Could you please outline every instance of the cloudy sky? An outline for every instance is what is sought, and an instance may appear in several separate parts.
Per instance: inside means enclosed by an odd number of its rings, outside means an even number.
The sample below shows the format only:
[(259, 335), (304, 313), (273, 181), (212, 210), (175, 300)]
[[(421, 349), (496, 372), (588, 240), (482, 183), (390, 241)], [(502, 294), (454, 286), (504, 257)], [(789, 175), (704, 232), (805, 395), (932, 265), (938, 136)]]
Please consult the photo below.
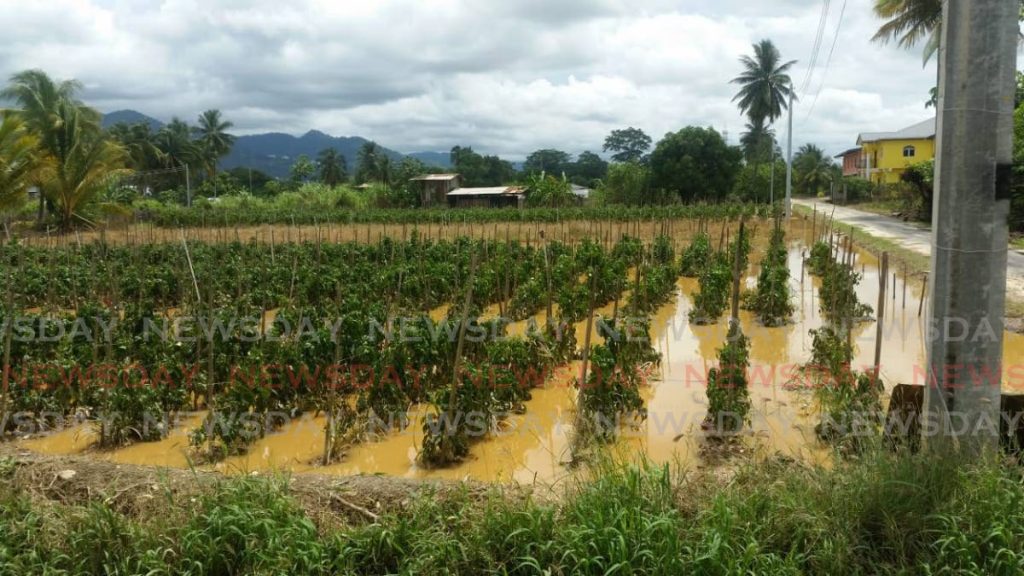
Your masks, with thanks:
[[(165, 121), (174, 115), (191, 120), (203, 109), (220, 108), (241, 134), (274, 131), (299, 135), (314, 128), (333, 135), (360, 135), (399, 151), (447, 150), (458, 144), (517, 160), (538, 148), (599, 151), (605, 135), (614, 128), (636, 125), (656, 139), (686, 125), (714, 126), (736, 142), (745, 122), (731, 101), (736, 88), (728, 81), (739, 73), (738, 57), (763, 37), (774, 40), (786, 58), (799, 60), (792, 74), (798, 88), (804, 85), (824, 0), (56, 0), (0, 0), (5, 36), (0, 45), (0, 77), (27, 68), (41, 68), (58, 78), (77, 78), (85, 84), (84, 100), (104, 112), (130, 107)], [(935, 62), (923, 68), (920, 53), (869, 42), (878, 24), (869, 10), (872, 0), (847, 0), (831, 63), (825, 68), (844, 2), (831, 0), (819, 60), (795, 113), (794, 143), (815, 142), (834, 154), (853, 144), (858, 132), (897, 129), (930, 117), (923, 104), (935, 79)]]

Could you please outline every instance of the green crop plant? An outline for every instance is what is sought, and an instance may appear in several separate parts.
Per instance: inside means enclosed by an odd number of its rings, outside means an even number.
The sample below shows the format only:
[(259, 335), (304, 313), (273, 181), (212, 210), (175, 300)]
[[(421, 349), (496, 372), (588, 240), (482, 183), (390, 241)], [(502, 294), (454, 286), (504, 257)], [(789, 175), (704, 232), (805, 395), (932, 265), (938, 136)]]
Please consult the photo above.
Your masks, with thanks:
[(701, 272), (699, 278), (699, 292), (693, 295), (693, 308), (689, 313), (689, 321), (699, 324), (712, 324), (717, 322), (728, 306), (730, 289), (732, 283), (733, 273), (726, 254), (719, 253), (714, 255)]
[(707, 267), (711, 260), (712, 254), (711, 240), (707, 233), (700, 232), (692, 239), (691, 243), (683, 252), (680, 259), (680, 271), (682, 276), (687, 277), (699, 277), (704, 269)]
[(591, 441), (609, 442), (617, 436), (620, 424), (624, 419), (633, 420), (646, 417), (646, 410), (639, 388), (639, 376), (634, 367), (619, 365), (611, 348), (604, 345), (594, 346), (589, 355), (590, 369), (585, 383), (576, 382), (579, 389), (577, 404), (578, 415), (575, 444), (579, 447)]
[(751, 404), (747, 377), (750, 343), (737, 322), (731, 322), (726, 343), (718, 352), (718, 366), (709, 370), (707, 382), (708, 412), (704, 424), (704, 428), (715, 434), (732, 434), (738, 432), (749, 420), (749, 412)]
[(749, 300), (750, 309), (756, 313), (761, 323), (767, 326), (779, 326), (788, 322), (794, 311), (790, 296), (789, 284), (790, 276), (787, 260), (787, 253), (784, 241), (784, 231), (777, 223), (772, 232), (767, 252), (761, 264), (761, 269), (758, 277), (756, 294)]

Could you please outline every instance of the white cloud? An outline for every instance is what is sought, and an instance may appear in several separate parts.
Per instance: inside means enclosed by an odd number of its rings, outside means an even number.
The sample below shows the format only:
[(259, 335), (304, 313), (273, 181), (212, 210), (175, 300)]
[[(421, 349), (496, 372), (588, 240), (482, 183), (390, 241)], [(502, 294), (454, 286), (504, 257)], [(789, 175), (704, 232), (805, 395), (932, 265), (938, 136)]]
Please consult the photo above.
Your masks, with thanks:
[[(792, 73), (798, 86), (803, 81), (820, 14), (821, 1), (799, 0), (754, 3), (736, 0), (576, 0), (511, 2), (495, 0), (307, 0), (288, 2), (265, 0), (50, 0), (43, 2), (0, 0), (0, 18), (8, 32), (0, 48), (0, 76), (37, 66), (60, 78), (78, 77), (85, 85), (84, 99), (103, 111), (129, 107), (166, 120), (175, 115), (192, 120), (203, 108), (220, 107), (241, 133), (280, 131), (298, 134), (312, 128), (339, 135), (362, 135), (397, 150), (446, 150), (457, 144), (518, 159), (543, 146), (576, 152), (600, 149), (604, 136), (615, 127), (638, 126), (655, 138), (689, 124), (727, 128), (734, 143), (745, 122), (731, 101), (736, 88), (728, 82), (740, 70), (736, 59), (761, 38), (773, 38), (786, 58), (801, 60)], [(922, 69), (919, 52), (871, 44), (870, 37), (878, 24), (871, 13), (872, 0), (848, 0), (837, 46), (811, 116), (806, 113), (814, 100), (837, 23), (840, 3), (833, 1), (816, 72), (796, 112), (795, 144), (813, 140), (831, 152), (850, 146), (860, 131), (902, 128), (930, 115), (923, 105), (935, 77), (934, 63)]]

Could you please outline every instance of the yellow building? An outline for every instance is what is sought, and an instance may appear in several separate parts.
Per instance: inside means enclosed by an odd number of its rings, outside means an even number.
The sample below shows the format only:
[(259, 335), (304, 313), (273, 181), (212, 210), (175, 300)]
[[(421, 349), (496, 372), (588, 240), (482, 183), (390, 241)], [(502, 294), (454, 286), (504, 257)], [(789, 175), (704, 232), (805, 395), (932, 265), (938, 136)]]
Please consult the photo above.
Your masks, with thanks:
[(909, 165), (933, 159), (935, 155), (935, 134), (936, 122), (933, 118), (894, 132), (861, 133), (856, 141), (860, 149), (860, 157), (857, 163), (858, 174), (876, 184), (888, 184), (898, 182), (903, 172)]

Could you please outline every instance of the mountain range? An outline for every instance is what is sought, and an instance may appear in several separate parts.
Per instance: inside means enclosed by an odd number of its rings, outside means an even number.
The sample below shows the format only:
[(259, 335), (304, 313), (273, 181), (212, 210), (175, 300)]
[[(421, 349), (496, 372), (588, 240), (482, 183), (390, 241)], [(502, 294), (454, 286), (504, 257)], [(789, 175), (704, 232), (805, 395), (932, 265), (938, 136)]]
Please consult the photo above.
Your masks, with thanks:
[[(359, 136), (335, 137), (316, 130), (312, 130), (299, 137), (282, 133), (268, 133), (238, 136), (230, 153), (221, 160), (221, 168), (228, 169), (243, 167), (261, 171), (275, 178), (288, 178), (290, 168), (298, 156), (303, 155), (315, 160), (320, 151), (332, 147), (345, 156), (350, 171), (355, 168), (358, 151), (368, 140)], [(104, 129), (119, 123), (137, 124), (145, 123), (155, 132), (165, 125), (159, 120), (134, 110), (120, 110), (104, 114), (102, 121)], [(417, 159), (432, 167), (448, 169), (451, 165), (448, 152), (418, 152), (406, 154), (382, 147), (385, 154), (397, 162), (408, 156)]]

